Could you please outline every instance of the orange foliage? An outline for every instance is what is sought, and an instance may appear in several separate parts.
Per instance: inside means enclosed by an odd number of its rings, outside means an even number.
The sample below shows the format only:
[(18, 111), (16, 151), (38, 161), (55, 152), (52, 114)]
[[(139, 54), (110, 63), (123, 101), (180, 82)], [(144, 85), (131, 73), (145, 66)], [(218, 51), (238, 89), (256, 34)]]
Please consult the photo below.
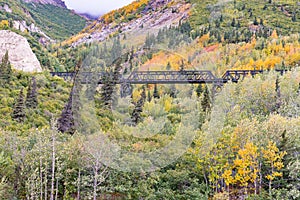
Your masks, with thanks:
[(147, 4), (148, 2), (148, 0), (137, 0), (139, 1), (135, 1), (128, 5), (119, 9), (115, 10), (112, 11), (102, 16), (102, 18), (106, 24), (108, 24), (112, 22), (115, 18), (115, 14), (121, 15), (124, 19), (124, 15), (127, 16), (133, 13), (144, 4)]

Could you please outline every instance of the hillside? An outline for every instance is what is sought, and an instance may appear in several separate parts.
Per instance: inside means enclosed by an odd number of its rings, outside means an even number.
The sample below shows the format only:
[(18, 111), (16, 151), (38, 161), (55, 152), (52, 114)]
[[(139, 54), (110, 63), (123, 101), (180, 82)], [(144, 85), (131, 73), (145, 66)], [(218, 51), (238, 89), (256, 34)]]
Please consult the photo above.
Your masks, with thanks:
[[(36, 24), (45, 22), (43, 33), (18, 30), (12, 27), (10, 21), (2, 20), (0, 28), (12, 30), (26, 37), (43, 68), (59, 72), (76, 72), (73, 79), (53, 76), (46, 70), (41, 73), (28, 73), (12, 70), (9, 55), (2, 58), (0, 65), (0, 163), (0, 199), (64, 199), (68, 200), (83, 199), (149, 199), (183, 200), (187, 199), (232, 200), (298, 200), (300, 195), (300, 33), (299, 3), (291, 0), (251, 0), (202, 0), (140, 0), (105, 14), (72, 37), (63, 37), (72, 33), (73, 29), (53, 15), (61, 16), (70, 15), (67, 9), (49, 4), (60, 2), (55, 0), (32, 0), (39, 3), (25, 3), (18, 1), (9, 1), (0, 7), (3, 16), (16, 16), (16, 20), (27, 19)], [(189, 70), (209, 70), (219, 78), (229, 69), (262, 71), (258, 75), (251, 74), (236, 81), (209, 81), (205, 83), (191, 83), (192, 76)], [(41, 36), (46, 37), (51, 33), (67, 40), (50, 43), (39, 40)], [(151, 75), (132, 76), (138, 82), (126, 82), (126, 78), (136, 71), (154, 71)], [(166, 80), (152, 84), (159, 74), (155, 71), (178, 71), (173, 75), (159, 75)], [(71, 29), (64, 32), (57, 26), (59, 22)], [(184, 81), (174, 84), (168, 80), (170, 76)], [(197, 78), (209, 80), (209, 76), (199, 74)], [(3, 50), (10, 44), (3, 44)], [(231, 76), (239, 78), (237, 73)]]
[(78, 15), (67, 9), (62, 1), (58, 0), (54, 1), (28, 1), (24, 2), (20, 0), (4, 0), (0, 1), (0, 5), (10, 9), (0, 9), (0, 20), (8, 20), (10, 26), (23, 31), (26, 30), (30, 32), (37, 33), (43, 37), (47, 39), (58, 40), (66, 39), (72, 35), (77, 33), (84, 28), (86, 24), (86, 20)]
[(279, 35), (284, 35), (294, 33), (298, 33), (300, 28), (300, 12), (298, 3), (295, 1), (261, 1), (257, 0), (249, 1), (242, 0), (228, 1), (205, 1), (189, 0), (183, 1), (179, 0), (175, 1), (161, 0), (163, 1), (153, 0), (140, 0), (120, 9), (111, 12), (102, 16), (96, 21), (72, 38), (66, 41), (67, 44), (80, 44), (85, 42), (102, 41), (111, 36), (121, 33), (126, 33), (136, 35), (140, 35), (143, 31), (145, 35), (148, 32), (155, 32), (154, 30), (171, 25), (178, 25), (179, 20), (188, 20), (194, 31), (206, 28), (217, 37), (218, 33), (221, 37), (230, 38), (232, 34), (237, 35), (244, 35), (244, 37), (248, 37), (255, 33), (263, 34), (271, 31), (276, 30)]

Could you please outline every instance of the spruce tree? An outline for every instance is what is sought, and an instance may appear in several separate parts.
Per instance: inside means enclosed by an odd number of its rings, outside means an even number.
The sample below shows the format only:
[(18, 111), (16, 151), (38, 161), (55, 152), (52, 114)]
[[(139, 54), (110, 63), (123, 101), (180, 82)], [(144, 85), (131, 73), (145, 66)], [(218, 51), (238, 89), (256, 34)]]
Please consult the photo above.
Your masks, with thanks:
[(176, 88), (174, 84), (172, 84), (170, 88), (170, 97), (175, 98), (177, 97), (177, 92)]
[(182, 59), (179, 69), (181, 72), (184, 71), (184, 61)]
[(154, 88), (153, 97), (156, 98), (160, 98), (157, 86), (157, 84), (155, 84)]
[(119, 38), (115, 38), (113, 42), (113, 45), (111, 51), (111, 61), (112, 63), (116, 61), (122, 54), (122, 45), (121, 47), (120, 39)]
[(151, 102), (152, 98), (150, 91), (149, 89), (147, 93), (147, 98), (148, 102)]
[(199, 83), (196, 89), (196, 93), (198, 97), (200, 97), (203, 91), (201, 83), (200, 85)]
[(257, 17), (255, 17), (253, 24), (256, 25), (258, 25), (259, 24), (257, 20)]
[(292, 17), (292, 21), (295, 22), (296, 22), (296, 13), (293, 13)]
[(143, 87), (142, 90), (140, 98), (136, 104), (131, 116), (132, 121), (134, 125), (138, 124), (142, 120), (141, 116), (142, 110), (143, 112), (143, 107), (146, 100), (146, 96), (145, 87)]
[(102, 78), (102, 83), (101, 92), (100, 96), (101, 96), (100, 100), (105, 109), (111, 110), (113, 99), (113, 94), (115, 90), (116, 84), (118, 83), (120, 76), (120, 72), (122, 68), (121, 64), (122, 60), (121, 58), (118, 58), (114, 64), (114, 68), (109, 70)]
[(171, 65), (170, 62), (168, 62), (166, 68), (166, 70), (170, 70), (171, 69)]
[(280, 87), (279, 82), (280, 84), (279, 79), (279, 77), (277, 76), (275, 84), (276, 100), (275, 110), (278, 111), (278, 110), (281, 106), (281, 96)]
[(2, 83), (6, 84), (10, 82), (12, 75), (12, 68), (9, 60), (8, 51), (6, 51), (6, 52), (2, 59), (2, 63), (0, 65), (0, 79)]
[(23, 88), (22, 88), (19, 94), (19, 96), (17, 101), (15, 105), (13, 110), (12, 117), (13, 119), (19, 122), (23, 122), (25, 118), (25, 108), (24, 99)]
[(57, 121), (58, 129), (60, 132), (65, 133), (74, 134), (75, 130), (75, 119), (74, 119), (72, 106), (73, 102), (74, 91), (73, 88), (72, 88), (68, 101), (63, 110), (61, 116)]
[(37, 94), (37, 90), (36, 79), (35, 77), (32, 77), (32, 79), (28, 87), (28, 89), (26, 99), (26, 103), (25, 103), (27, 108), (36, 108), (38, 104)]
[(201, 102), (201, 107), (202, 105), (203, 112), (209, 112), (211, 107), (211, 102), (209, 94), (208, 88), (206, 85), (203, 93), (203, 98)]
[(75, 134), (74, 133), (77, 127), (79, 127), (80, 119), (80, 114), (79, 114), (81, 107), (80, 99), (81, 83), (80, 77), (78, 75), (78, 70), (73, 80), (73, 85), (71, 89), (68, 101), (64, 108), (60, 117), (57, 122), (57, 126), (59, 131), (63, 133)]

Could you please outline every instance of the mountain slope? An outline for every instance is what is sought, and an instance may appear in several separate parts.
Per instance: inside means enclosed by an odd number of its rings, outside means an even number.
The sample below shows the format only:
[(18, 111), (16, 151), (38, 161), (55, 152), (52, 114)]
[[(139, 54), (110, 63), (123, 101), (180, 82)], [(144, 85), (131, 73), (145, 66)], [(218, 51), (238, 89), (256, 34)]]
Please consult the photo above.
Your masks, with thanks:
[(124, 7), (117, 10), (112, 11), (102, 16), (97, 20), (87, 27), (77, 35), (68, 40), (63, 44), (71, 44), (76, 45), (84, 43), (88, 43), (98, 41), (102, 41), (109, 37), (123, 33), (134, 35), (135, 39), (138, 34), (144, 39), (146, 35), (149, 32), (157, 33), (159, 29), (170, 25), (174, 26), (179, 24), (179, 21), (187, 18), (192, 4), (187, 3), (182, 0), (173, 1), (167, 0), (139, 0), (141, 1), (136, 1)]
[(173, 1), (165, 0), (138, 0), (129, 5), (117, 10), (112, 11), (104, 15), (82, 31), (77, 35), (68, 40), (63, 44), (73, 44), (77, 45), (82, 43), (105, 40), (107, 37), (127, 32), (139, 35), (140, 31), (147, 35), (147, 32), (153, 32), (153, 29), (158, 29), (166, 26), (178, 24), (178, 20), (187, 19), (190, 23), (194, 32), (205, 28), (217, 37), (218, 33), (222, 37), (232, 38), (232, 32), (235, 31), (234, 35), (244, 35), (245, 38), (250, 38), (253, 33), (270, 34), (275, 28), (279, 35), (284, 35), (300, 32), (300, 16), (299, 3), (291, 0), (285, 1), (267, 1), (251, 0), (253, 1), (239, 0), (230, 1), (216, 0), (210, 1), (206, 0), (202, 1), (198, 0)]
[(22, 0), (27, 3), (32, 3), (45, 4), (43, 5), (48, 4), (64, 8), (68, 8), (67, 7), (63, 1), (59, 0)]
[[(4, 7), (5, 5), (9, 10), (0, 9), (0, 19), (9, 21), (11, 27), (15, 26), (14, 27), (18, 29), (26, 29), (30, 32), (44, 33), (44, 36), (48, 36), (52, 39), (59, 40), (66, 39), (72, 35), (77, 33), (84, 28), (86, 24), (86, 20), (73, 12), (73, 11), (67, 9), (63, 2), (59, 0), (32, 0), (24, 2), (19, 0), (0, 0), (0, 5)], [(37, 28), (41, 31), (36, 31)]]

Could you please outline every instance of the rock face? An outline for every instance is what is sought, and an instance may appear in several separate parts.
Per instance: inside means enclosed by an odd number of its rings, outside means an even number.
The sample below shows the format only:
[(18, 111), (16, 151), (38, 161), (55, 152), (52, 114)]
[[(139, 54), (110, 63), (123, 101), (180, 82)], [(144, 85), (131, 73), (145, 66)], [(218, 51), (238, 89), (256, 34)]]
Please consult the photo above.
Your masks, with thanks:
[(2, 58), (7, 50), (9, 55), (9, 60), (11, 63), (13, 68), (17, 70), (21, 70), (27, 72), (41, 72), (42, 70), (41, 66), (36, 56), (32, 51), (28, 42), (27, 39), (13, 32), (5, 30), (1, 30), (0, 33), (0, 58)]
[(29, 3), (33, 3), (46, 4), (50, 4), (55, 6), (64, 7), (62, 8), (67, 8), (64, 2), (65, 1), (57, 0), (23, 0), (24, 2)]
[(179, 21), (187, 19), (192, 5), (182, 0), (149, 0), (147, 6), (140, 13), (140, 17), (136, 19), (132, 20), (128, 22), (124, 22), (116, 25), (115, 23), (105, 24), (102, 16), (96, 21), (85, 29), (83, 30), (84, 36), (73, 42), (72, 46), (76, 46), (83, 43), (91, 43), (97, 41), (103, 41), (111, 35), (119, 31), (130, 34), (141, 35), (151, 32), (151, 33), (158, 32), (158, 30), (164, 27), (174, 26), (179, 24)]

